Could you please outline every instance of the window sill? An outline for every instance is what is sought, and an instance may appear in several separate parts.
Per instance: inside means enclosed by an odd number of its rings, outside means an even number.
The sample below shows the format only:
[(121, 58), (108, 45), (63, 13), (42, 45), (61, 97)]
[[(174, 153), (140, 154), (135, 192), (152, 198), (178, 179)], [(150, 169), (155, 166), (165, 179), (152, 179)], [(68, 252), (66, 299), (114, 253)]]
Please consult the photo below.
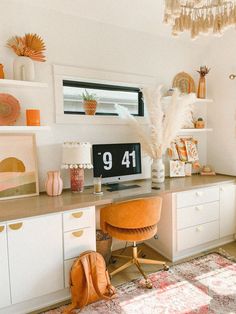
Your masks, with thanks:
[[(66, 115), (62, 114), (64, 115), (57, 115), (56, 118), (56, 123), (59, 124), (81, 124), (86, 125), (84, 124), (90, 125), (94, 124), (95, 125), (126, 125), (127, 123), (126, 121), (121, 118), (117, 116), (105, 116), (93, 115), (95, 116), (84, 115), (78, 116), (80, 115)], [(141, 124), (146, 124), (147, 122), (145, 117), (142, 117), (136, 116), (137, 121)]]

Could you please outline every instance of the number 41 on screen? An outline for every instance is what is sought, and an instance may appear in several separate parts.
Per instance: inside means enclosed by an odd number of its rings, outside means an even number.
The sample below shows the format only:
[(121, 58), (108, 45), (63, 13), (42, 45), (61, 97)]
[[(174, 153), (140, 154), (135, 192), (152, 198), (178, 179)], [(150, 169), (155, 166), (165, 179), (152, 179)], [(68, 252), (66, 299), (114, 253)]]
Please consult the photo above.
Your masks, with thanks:
[[(133, 167), (134, 169), (136, 166), (135, 150), (130, 153), (129, 151), (125, 151), (125, 152), (122, 159), (121, 164), (121, 165), (126, 167), (127, 168)], [(111, 170), (112, 168), (112, 154), (109, 152), (105, 152), (103, 153), (103, 157), (104, 169), (107, 170)]]

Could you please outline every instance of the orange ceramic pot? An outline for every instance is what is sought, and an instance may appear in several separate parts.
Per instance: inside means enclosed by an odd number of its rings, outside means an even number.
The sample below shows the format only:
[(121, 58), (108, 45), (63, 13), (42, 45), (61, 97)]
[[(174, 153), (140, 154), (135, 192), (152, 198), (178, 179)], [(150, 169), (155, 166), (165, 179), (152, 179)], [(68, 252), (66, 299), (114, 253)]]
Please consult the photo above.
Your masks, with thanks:
[(196, 121), (195, 124), (195, 128), (200, 129), (205, 127), (205, 122), (203, 121)]
[(3, 66), (4, 65), (0, 64), (0, 79), (4, 79), (5, 77), (4, 73)]
[(97, 101), (95, 100), (84, 100), (84, 104), (83, 102), (84, 106), (85, 114), (88, 115), (95, 115), (97, 106)]
[(40, 110), (36, 109), (28, 109), (27, 108), (26, 113), (27, 126), (40, 126)]

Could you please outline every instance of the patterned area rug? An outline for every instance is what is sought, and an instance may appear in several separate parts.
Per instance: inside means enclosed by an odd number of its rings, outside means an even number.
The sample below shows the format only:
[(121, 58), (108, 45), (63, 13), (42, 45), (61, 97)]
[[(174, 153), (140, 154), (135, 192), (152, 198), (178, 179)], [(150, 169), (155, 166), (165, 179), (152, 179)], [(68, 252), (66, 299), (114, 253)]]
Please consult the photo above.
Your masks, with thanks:
[[(75, 310), (75, 313), (91, 314), (95, 313), (104, 314), (193, 314), (197, 313), (200, 314), (236, 314), (236, 265), (235, 260), (217, 253), (212, 253), (205, 256), (194, 259), (171, 267), (168, 272), (160, 271), (149, 275), (149, 279), (152, 281), (153, 289), (149, 290), (144, 287), (144, 281), (139, 279), (133, 281), (122, 285), (117, 288), (117, 297), (111, 301), (99, 301), (84, 308), (81, 312)], [(44, 314), (62, 314), (64, 307), (46, 312)]]

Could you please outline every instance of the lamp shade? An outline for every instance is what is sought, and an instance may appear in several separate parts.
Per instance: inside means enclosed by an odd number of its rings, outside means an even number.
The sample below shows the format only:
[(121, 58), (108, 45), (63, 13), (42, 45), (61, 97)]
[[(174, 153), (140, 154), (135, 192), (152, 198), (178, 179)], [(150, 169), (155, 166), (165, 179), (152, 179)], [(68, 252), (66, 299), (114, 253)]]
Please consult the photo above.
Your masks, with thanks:
[(62, 157), (62, 167), (65, 168), (87, 168), (89, 169), (93, 167), (91, 163), (91, 144), (89, 143), (69, 142), (66, 142), (63, 144)]

